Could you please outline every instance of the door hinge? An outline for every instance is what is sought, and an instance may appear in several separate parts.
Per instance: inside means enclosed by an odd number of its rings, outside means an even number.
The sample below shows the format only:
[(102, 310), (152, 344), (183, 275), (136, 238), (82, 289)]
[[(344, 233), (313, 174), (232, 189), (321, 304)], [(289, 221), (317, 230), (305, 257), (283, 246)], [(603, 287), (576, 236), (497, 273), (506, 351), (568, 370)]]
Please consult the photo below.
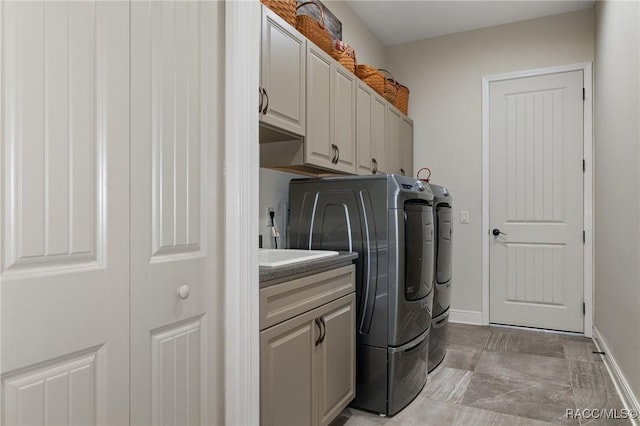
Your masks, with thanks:
[(583, 302), (583, 315), (586, 315), (586, 303)]
[(582, 161), (582, 167), (584, 173), (586, 170), (586, 161), (584, 158)]
[(583, 230), (583, 236), (582, 234), (583, 239), (582, 237), (583, 241), (583, 244), (586, 243), (586, 232), (587, 231)]
[(586, 100), (586, 90), (587, 89), (583, 88), (583, 101)]

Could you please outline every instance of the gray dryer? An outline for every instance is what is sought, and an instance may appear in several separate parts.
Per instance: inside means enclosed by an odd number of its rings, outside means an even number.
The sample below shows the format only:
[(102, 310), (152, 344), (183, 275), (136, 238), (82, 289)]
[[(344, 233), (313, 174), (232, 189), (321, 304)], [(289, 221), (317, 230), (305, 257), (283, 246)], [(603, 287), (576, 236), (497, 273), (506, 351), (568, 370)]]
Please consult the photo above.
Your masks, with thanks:
[(428, 371), (430, 372), (440, 364), (446, 355), (447, 343), (447, 332), (448, 328), (452, 274), (452, 198), (447, 188), (439, 185), (430, 184), (434, 197), (433, 207), (435, 236), (434, 259), (434, 287), (433, 316), (428, 359)]

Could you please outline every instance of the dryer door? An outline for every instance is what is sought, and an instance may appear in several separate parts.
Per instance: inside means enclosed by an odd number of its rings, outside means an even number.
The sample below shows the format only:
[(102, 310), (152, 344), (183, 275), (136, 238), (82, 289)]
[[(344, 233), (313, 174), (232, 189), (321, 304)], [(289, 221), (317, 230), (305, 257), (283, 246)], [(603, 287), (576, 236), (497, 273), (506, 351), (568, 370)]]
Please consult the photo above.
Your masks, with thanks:
[(388, 227), (390, 235), (389, 284), (389, 346), (396, 347), (407, 343), (426, 331), (431, 323), (433, 296), (432, 288), (434, 248), (433, 239), (433, 214), (431, 205), (423, 200), (408, 200), (401, 209), (391, 209), (389, 217), (390, 221)]
[(433, 256), (433, 223), (432, 208), (429, 204), (414, 202), (407, 202), (404, 209), (405, 233), (405, 254), (404, 258), (405, 278), (404, 292), (406, 300), (412, 301), (421, 299), (428, 295), (432, 288), (433, 264), (430, 260)]

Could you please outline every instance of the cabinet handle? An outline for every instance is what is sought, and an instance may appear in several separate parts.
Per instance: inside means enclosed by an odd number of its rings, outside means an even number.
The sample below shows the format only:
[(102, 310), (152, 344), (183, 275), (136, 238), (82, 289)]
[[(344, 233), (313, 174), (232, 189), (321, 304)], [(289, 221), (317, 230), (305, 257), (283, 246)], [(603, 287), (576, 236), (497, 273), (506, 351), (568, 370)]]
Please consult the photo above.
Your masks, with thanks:
[(404, 169), (402, 167), (400, 170), (402, 175), (405, 176), (406, 174)]
[(323, 333), (323, 328), (321, 323), (320, 318), (315, 318), (315, 322), (318, 327), (320, 334), (320, 335), (316, 341), (315, 344), (315, 346), (317, 346), (322, 343), (323, 338), (324, 340)]
[(259, 104), (259, 114), (260, 112), (261, 114), (264, 101), (264, 96), (262, 87), (259, 87), (259, 93), (260, 97)]
[(335, 163), (336, 164), (338, 164), (339, 160), (340, 153), (339, 148), (336, 144), (337, 156)]
[(324, 342), (326, 334), (326, 325), (323, 317), (320, 317), (319, 319), (322, 326), (321, 335), (316, 345), (322, 344)]
[(378, 163), (376, 159), (375, 158), (371, 158), (373, 159), (371, 160), (374, 166), (372, 170), (372, 174), (376, 174), (378, 170)]
[(266, 98), (266, 104), (262, 112), (266, 115), (268, 110), (269, 104), (269, 97), (267, 92), (266, 89), (263, 88), (263, 91)]
[(335, 144), (331, 144), (332, 154), (331, 164), (336, 164), (337, 162), (337, 147)]

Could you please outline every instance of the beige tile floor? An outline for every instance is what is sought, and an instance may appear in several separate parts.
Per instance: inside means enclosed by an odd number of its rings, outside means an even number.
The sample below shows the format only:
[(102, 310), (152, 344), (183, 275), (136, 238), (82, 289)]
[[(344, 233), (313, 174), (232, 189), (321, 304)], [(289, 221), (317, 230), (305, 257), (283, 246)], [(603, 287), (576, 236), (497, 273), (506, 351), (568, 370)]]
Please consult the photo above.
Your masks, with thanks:
[(417, 398), (401, 412), (389, 418), (351, 408), (346, 408), (331, 426), (396, 425), (546, 425), (550, 424), (589, 425), (631, 425), (630, 421), (619, 419), (582, 420), (567, 418), (566, 409), (624, 409), (609, 376), (600, 355), (592, 353), (597, 350), (591, 339), (571, 335), (498, 327), (487, 327), (450, 323), (448, 353), (443, 362), (429, 377), (428, 382)]

